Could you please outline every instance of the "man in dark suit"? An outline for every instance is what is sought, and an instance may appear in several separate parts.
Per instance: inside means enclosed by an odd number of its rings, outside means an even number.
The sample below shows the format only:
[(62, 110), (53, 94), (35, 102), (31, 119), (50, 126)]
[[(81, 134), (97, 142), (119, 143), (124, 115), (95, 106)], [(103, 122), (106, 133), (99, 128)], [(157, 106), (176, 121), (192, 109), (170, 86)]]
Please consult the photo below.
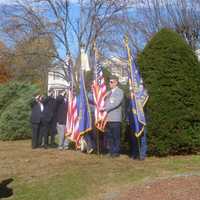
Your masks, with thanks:
[(48, 93), (48, 96), (43, 100), (44, 108), (43, 119), (45, 123), (44, 123), (47, 127), (47, 138), (50, 134), (50, 145), (53, 147), (57, 146), (56, 145), (55, 140), (55, 136), (57, 131), (56, 130), (56, 101), (53, 94), (53, 90), (51, 88)]
[(48, 123), (50, 119), (50, 116), (48, 116), (48, 111), (44, 104), (45, 103), (44, 100), (44, 96), (41, 95), (38, 101), (38, 103), (40, 107), (40, 112), (41, 110), (40, 116), (39, 133), (39, 140), (38, 142), (40, 147), (44, 147), (46, 150), (48, 147)]
[(67, 112), (68, 107), (67, 94), (65, 90), (64, 90), (62, 91), (61, 91), (59, 96), (56, 98), (57, 112), (56, 111), (57, 117), (57, 130), (59, 137), (59, 148), (60, 150), (64, 149), (68, 149), (69, 147), (69, 141), (66, 137), (65, 139), (65, 130), (66, 126)]
[(31, 105), (31, 109), (32, 107), (30, 122), (31, 120), (32, 130), (32, 147), (33, 149), (38, 147), (39, 145), (39, 141), (41, 125), (41, 117), (42, 113), (40, 103), (40, 95), (38, 95), (32, 100)]

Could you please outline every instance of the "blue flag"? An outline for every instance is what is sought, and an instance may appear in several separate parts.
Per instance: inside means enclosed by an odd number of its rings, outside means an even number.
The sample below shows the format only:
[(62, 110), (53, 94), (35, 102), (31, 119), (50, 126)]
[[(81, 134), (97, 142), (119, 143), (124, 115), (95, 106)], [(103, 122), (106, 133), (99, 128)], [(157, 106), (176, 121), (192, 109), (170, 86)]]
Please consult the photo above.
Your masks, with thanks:
[(142, 133), (144, 130), (144, 126), (146, 125), (146, 121), (144, 111), (144, 107), (149, 97), (147, 91), (144, 87), (143, 81), (138, 70), (136, 65), (132, 57), (130, 49), (128, 43), (128, 37), (126, 37), (125, 40), (125, 45), (127, 49), (128, 57), (128, 73), (129, 87), (131, 100), (130, 98), (130, 105), (129, 120), (131, 127), (131, 128), (134, 132), (136, 137), (139, 137)]
[(80, 89), (79, 102), (78, 107), (79, 105), (79, 126), (80, 134), (82, 135), (87, 132), (91, 130), (92, 130), (92, 124), (91, 113), (89, 104), (88, 100), (87, 93), (85, 86), (84, 75), (83, 71), (81, 71), (80, 80)]
[(129, 68), (129, 86), (131, 97), (131, 102), (132, 118), (133, 120), (131, 124), (131, 128), (132, 128), (137, 138), (138, 137), (142, 134), (143, 130), (144, 132), (144, 127), (146, 124), (146, 122), (144, 110), (145, 103), (146, 103), (148, 99), (148, 95), (146, 90), (144, 87), (142, 79), (138, 70), (134, 62), (131, 62), (131, 66)]

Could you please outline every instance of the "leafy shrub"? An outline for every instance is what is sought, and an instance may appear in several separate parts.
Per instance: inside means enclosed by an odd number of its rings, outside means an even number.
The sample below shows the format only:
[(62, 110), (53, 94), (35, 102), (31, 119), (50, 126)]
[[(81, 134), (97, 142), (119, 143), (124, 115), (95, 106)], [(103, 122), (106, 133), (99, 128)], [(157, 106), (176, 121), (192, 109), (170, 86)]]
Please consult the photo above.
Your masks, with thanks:
[(200, 98), (200, 65), (193, 51), (179, 35), (171, 30), (163, 29), (154, 36), (146, 46), (143, 52), (139, 55), (138, 60), (142, 75), (149, 92), (150, 96), (147, 106), (147, 114), (149, 119), (148, 128), (149, 153), (153, 155), (158, 155), (162, 156), (170, 154), (178, 154), (193, 153), (200, 150), (200, 106), (199, 102)]
[(32, 97), (36, 92), (37, 94), (37, 90), (36, 86), (25, 83), (13, 82), (15, 83), (9, 83), (5, 85), (1, 85), (0, 88), (0, 139), (3, 140), (12, 140), (30, 138), (31, 134), (30, 125), (30, 102)]

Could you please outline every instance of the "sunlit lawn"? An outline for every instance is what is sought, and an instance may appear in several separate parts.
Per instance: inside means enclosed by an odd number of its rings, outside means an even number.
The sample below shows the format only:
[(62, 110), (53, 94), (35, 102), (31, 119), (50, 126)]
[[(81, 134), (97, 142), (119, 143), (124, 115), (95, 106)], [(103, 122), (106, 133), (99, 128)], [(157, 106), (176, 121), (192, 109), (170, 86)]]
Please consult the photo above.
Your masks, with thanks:
[(17, 141), (15, 142), (0, 142), (0, 181), (11, 177), (15, 180), (10, 185), (13, 189), (14, 195), (8, 199), (25, 200), (59, 200), (94, 199), (100, 199), (108, 193), (111, 192), (119, 192), (125, 188), (129, 188), (137, 184), (141, 184), (158, 179), (188, 174), (200, 175), (200, 156), (181, 156), (162, 158), (156, 158), (152, 157), (148, 158), (144, 161), (137, 161), (131, 160), (128, 156), (123, 155), (118, 158), (109, 158), (105, 156), (89, 155), (74, 151), (59, 151), (56, 149), (50, 149), (46, 150), (42, 149), (32, 150), (30, 147), (30, 141)]

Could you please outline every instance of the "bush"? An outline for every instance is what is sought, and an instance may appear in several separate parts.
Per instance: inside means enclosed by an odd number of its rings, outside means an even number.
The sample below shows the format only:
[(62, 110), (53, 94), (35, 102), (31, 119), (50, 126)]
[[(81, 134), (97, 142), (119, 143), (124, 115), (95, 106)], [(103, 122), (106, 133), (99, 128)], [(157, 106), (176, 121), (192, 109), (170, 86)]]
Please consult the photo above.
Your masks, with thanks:
[(2, 114), (3, 110), (3, 109), (7, 107), (10, 103), (10, 102), (14, 100), (14, 99), (11, 97), (16, 96), (17, 91), (17, 87), (18, 87), (16, 83), (11, 83), (7, 84), (4, 84), (0, 85), (0, 110)]
[(155, 35), (147, 45), (142, 53), (138, 56), (138, 61), (141, 71), (143, 77), (150, 96), (147, 106), (147, 114), (149, 119), (148, 128), (149, 153), (153, 155), (158, 155), (162, 156), (170, 154), (178, 154), (193, 153), (200, 150), (200, 106), (199, 102), (200, 98), (200, 66), (194, 53), (182, 38), (176, 33), (171, 30), (163, 29)]
[(0, 139), (3, 140), (10, 140), (23, 139), (30, 138), (31, 134), (30, 123), (29, 117), (30, 119), (30, 102), (33, 95), (38, 91), (36, 87), (36, 86), (25, 83), (13, 82), (15, 83), (9, 83), (5, 85), (1, 85), (0, 88)]

